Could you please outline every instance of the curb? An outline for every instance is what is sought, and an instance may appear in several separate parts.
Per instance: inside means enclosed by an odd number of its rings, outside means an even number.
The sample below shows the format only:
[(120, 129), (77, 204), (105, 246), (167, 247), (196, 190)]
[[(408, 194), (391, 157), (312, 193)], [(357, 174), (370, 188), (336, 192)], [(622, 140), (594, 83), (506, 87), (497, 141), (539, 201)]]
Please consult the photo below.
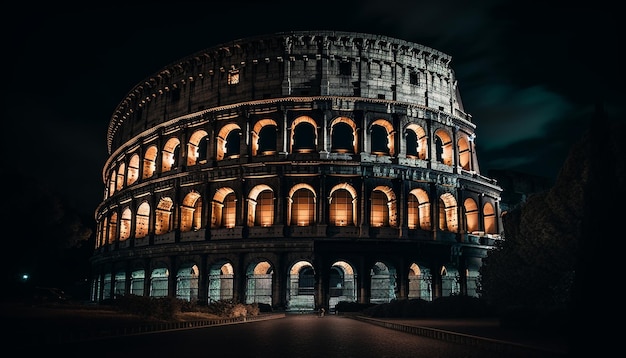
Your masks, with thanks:
[(356, 315), (346, 315), (346, 317), (391, 329), (425, 337), (456, 343), (479, 347), (490, 351), (503, 354), (503, 356), (511, 354), (524, 354), (530, 357), (566, 357), (568, 353), (561, 351), (557, 351), (539, 347), (512, 342), (460, 333), (427, 327), (402, 324)]

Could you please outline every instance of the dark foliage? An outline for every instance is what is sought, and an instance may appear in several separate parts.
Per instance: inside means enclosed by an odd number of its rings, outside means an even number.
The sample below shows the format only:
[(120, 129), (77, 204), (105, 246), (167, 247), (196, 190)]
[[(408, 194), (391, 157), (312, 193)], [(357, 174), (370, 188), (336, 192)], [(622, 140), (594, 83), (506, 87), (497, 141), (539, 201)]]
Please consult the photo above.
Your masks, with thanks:
[(493, 317), (495, 311), (486, 301), (479, 298), (459, 295), (442, 297), (429, 301), (421, 299), (399, 300), (395, 300), (389, 303), (374, 305), (366, 308), (361, 312), (365, 315), (372, 317), (409, 318), (444, 318)]

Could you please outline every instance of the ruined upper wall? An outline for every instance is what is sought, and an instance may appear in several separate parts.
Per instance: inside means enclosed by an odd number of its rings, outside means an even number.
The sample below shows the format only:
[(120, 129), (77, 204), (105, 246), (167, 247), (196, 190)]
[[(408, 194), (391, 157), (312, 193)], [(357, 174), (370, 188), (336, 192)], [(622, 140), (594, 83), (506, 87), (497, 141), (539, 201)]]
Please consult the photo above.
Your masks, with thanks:
[(110, 121), (107, 141), (109, 153), (129, 138), (172, 119), (217, 107), (231, 105), (243, 105), (247, 102), (295, 96), (340, 96), (400, 102), (429, 108), (469, 121), (470, 117), (464, 111), (458, 93), (450, 56), (425, 46), (385, 36), (360, 33), (327, 31), (293, 31), (236, 40), (200, 51), (167, 66), (134, 87), (116, 109)]

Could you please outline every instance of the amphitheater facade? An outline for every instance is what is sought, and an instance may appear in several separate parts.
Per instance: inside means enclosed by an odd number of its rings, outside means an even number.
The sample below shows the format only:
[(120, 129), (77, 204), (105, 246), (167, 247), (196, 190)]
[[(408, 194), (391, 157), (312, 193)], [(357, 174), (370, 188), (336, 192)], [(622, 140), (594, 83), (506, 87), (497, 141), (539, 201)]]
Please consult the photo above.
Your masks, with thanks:
[(131, 89), (112, 115), (107, 133), (108, 159), (103, 167), (104, 197), (95, 214), (98, 225), (96, 246), (92, 259), (91, 299), (97, 302), (128, 294), (156, 297), (169, 296), (202, 303), (224, 300), (271, 305), (275, 309), (306, 311), (324, 308), (332, 310), (338, 302), (382, 303), (397, 299), (432, 299), (455, 294), (479, 296), (479, 266), (502, 232), (499, 185), (480, 173), (475, 147), (475, 124), (464, 110), (450, 56), (431, 48), (395, 38), (361, 33), (325, 31), (294, 31), (235, 40), (196, 53), (168, 65)]

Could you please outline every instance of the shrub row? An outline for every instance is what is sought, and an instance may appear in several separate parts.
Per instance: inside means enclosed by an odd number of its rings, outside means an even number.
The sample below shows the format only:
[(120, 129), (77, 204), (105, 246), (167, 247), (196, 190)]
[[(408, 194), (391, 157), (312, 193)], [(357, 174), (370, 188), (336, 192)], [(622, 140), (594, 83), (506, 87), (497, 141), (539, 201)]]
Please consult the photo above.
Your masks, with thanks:
[(243, 304), (228, 300), (220, 301), (214, 301), (207, 305), (200, 305), (194, 301), (190, 301), (169, 297), (149, 297), (133, 295), (124, 295), (101, 303), (116, 306), (114, 307), (121, 312), (137, 315), (146, 318), (154, 318), (164, 320), (174, 320), (179, 312), (199, 312), (211, 314), (221, 317), (228, 318), (233, 318), (245, 316), (254, 316), (264, 311), (268, 311), (266, 307), (256, 303), (250, 304)]

